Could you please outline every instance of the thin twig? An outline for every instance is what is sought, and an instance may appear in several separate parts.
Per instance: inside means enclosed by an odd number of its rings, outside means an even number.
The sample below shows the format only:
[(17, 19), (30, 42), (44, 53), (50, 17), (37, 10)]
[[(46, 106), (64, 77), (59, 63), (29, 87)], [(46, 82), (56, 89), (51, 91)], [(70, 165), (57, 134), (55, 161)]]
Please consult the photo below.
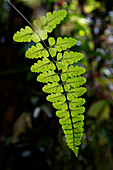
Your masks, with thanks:
[(18, 12), (21, 16), (31, 27), (37, 34), (45, 46), (47, 50), (48, 48), (46, 44), (41, 38), (39, 34), (36, 29), (30, 22), (18, 9), (8, 0), (5, 0)]

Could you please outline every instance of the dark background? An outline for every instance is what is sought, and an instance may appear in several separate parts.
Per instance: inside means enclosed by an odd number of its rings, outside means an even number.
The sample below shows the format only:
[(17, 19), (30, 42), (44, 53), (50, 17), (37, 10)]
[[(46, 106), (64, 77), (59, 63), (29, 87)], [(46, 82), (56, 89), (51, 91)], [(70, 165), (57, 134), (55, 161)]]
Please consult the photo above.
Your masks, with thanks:
[(31, 23), (36, 19), (50, 11), (61, 9), (66, 9), (68, 12), (68, 16), (49, 36), (59, 37), (72, 36), (78, 40), (77, 45), (72, 48), (73, 51), (77, 51), (84, 54), (84, 58), (77, 64), (86, 67), (86, 72), (84, 75), (87, 79), (85, 86), (87, 88), (87, 92), (84, 96), (86, 100), (85, 108), (86, 106), (84, 126), (84, 133), (80, 147), (78, 159), (66, 144), (64, 136), (52, 105), (46, 99), (47, 94), (42, 91), (43, 84), (36, 81), (37, 75), (30, 72), (30, 66), (35, 62), (32, 60), (26, 59), (25, 54), (26, 50), (34, 43), (15, 43), (13, 40), (14, 33), (22, 27), (24, 28), (27, 24), (25, 20), (4, 0), (0, 0), (0, 170), (18, 170), (22, 169), (27, 170), (40, 170), (44, 169), (59, 170), (113, 170), (113, 51), (113, 0), (75, 0), (71, 1), (55, 0), (13, 0), (11, 1)]

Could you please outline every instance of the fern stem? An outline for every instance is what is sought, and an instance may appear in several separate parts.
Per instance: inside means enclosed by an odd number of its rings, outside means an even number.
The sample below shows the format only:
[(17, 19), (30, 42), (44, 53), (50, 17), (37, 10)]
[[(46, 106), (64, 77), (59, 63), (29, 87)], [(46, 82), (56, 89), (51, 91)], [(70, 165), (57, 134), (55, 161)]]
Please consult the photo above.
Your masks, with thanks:
[(36, 29), (24, 15), (9, 1), (11, 0), (5, 0), (18, 12), (21, 16), (31, 27), (34, 31), (35, 33), (36, 31), (36, 33), (39, 37), (40, 39), (43, 43), (45, 46), (47, 50), (48, 48), (46, 44), (41, 38), (39, 34)]
[(22, 17), (22, 19), (23, 17), (25, 21), (33, 28), (33, 26), (29, 21), (17, 8), (8, 0), (6, 1), (19, 13)]

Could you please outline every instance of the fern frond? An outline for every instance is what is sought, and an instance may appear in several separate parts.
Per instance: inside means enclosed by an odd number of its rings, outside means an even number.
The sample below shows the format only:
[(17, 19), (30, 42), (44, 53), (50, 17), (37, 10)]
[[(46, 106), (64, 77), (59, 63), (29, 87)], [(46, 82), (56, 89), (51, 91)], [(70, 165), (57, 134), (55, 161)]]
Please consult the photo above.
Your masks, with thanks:
[[(82, 87), (79, 86), (83, 85), (86, 81), (86, 78), (79, 76), (85, 72), (85, 70), (83, 67), (75, 66), (75, 67), (71, 64), (78, 62), (83, 56), (82, 54), (74, 52), (69, 52), (65, 51), (67, 52), (57, 54), (56, 61), (51, 61), (47, 58), (43, 58), (42, 61), (38, 61), (38, 63), (36, 63), (31, 67), (31, 71), (36, 72), (41, 72), (38, 77), (37, 80), (48, 84), (43, 87), (43, 91), (47, 93), (51, 93), (51, 94), (47, 96), (47, 100), (51, 102), (53, 102), (53, 107), (58, 110), (56, 114), (60, 119), (59, 121), (62, 126), (66, 138), (67, 144), (74, 152), (77, 157), (78, 153), (78, 146), (79, 146), (81, 142), (81, 138), (83, 134), (83, 124), (84, 117), (82, 114), (85, 110), (85, 108), (81, 106), (85, 103), (85, 99), (80, 98), (78, 98), (86, 92), (86, 88)], [(55, 69), (62, 70), (59, 72), (55, 72)], [(54, 41), (52, 40), (51, 44), (54, 44)]]
[(43, 90), (44, 92), (49, 93), (54, 93), (63, 92), (63, 89), (61, 84), (55, 82), (51, 83), (53, 84), (49, 83), (46, 85), (44, 85)]
[(70, 37), (70, 38), (65, 37), (65, 38), (58, 37), (55, 45), (55, 41), (51, 36), (48, 40), (50, 47), (49, 46), (49, 51), (52, 57), (54, 57), (55, 56), (57, 51), (60, 52), (63, 50), (65, 50), (72, 47), (73, 46), (77, 43), (77, 40), (73, 38)]
[(47, 13), (46, 18), (47, 16), (47, 21), (44, 25), (44, 29), (49, 32), (52, 32), (53, 29), (56, 28), (56, 25), (60, 24), (61, 21), (66, 17), (67, 13), (65, 10), (59, 10), (58, 12), (54, 11), (53, 10), (53, 14), (49, 12)]
[(78, 87), (82, 85), (86, 82), (86, 79), (83, 77), (80, 76), (78, 77), (67, 78), (67, 79), (64, 84), (64, 87), (67, 92), (67, 89), (70, 90), (68, 89)]
[(25, 29), (21, 28), (20, 31), (18, 31), (14, 34), (13, 39), (15, 42), (30, 42), (32, 40), (35, 42), (39, 42), (40, 40), (39, 36), (35, 33), (33, 31), (29, 26), (26, 26)]
[(55, 12), (57, 11), (53, 11), (53, 13), (48, 12), (46, 15), (46, 17), (42, 16), (40, 19), (41, 24), (43, 29), (50, 33), (54, 30), (52, 29), (55, 29), (58, 24), (60, 24), (61, 21), (66, 17), (67, 13), (65, 10), (58, 10), (60, 11)]
[[(59, 70), (62, 69), (63, 69), (64, 65), (67, 66), (74, 63), (76, 63), (84, 56), (82, 54), (75, 52), (75, 53), (72, 51), (68, 52), (66, 50), (62, 56), (62, 53), (58, 53), (57, 55), (57, 59), (56, 64)], [(67, 70), (67, 67), (66, 68)]]
[[(43, 87), (43, 91), (44, 91), (51, 94), (47, 96), (47, 100), (51, 102), (53, 102), (53, 107), (58, 110), (56, 114), (60, 119), (59, 121), (62, 126), (66, 139), (68, 147), (73, 150), (77, 157), (78, 155), (78, 146), (79, 146), (81, 142), (81, 138), (83, 135), (83, 124), (84, 116), (81, 114), (85, 111), (85, 107), (80, 107), (85, 103), (85, 99), (80, 98), (78, 98), (86, 92), (86, 88), (82, 87), (78, 87), (80, 86), (86, 82), (86, 78), (78, 76), (82, 74), (85, 72), (85, 69), (82, 67), (70, 65), (69, 69), (68, 67), (64, 65), (62, 72), (57, 73), (53, 71), (45, 71), (39, 75), (37, 80), (39, 81), (49, 83)], [(63, 61), (63, 57), (59, 52), (59, 58), (57, 54), (58, 59)], [(77, 61), (83, 56), (75, 53), (76, 55), (74, 56), (80, 56), (74, 61)], [(70, 53), (68, 53), (66, 51), (65, 55)], [(62, 83), (59, 81), (62, 80)]]
[(57, 50), (58, 51), (60, 52), (60, 49), (57, 47), (59, 47), (63, 50), (67, 50), (65, 49), (70, 48), (73, 46), (77, 43), (77, 40), (71, 37), (69, 38), (65, 37), (65, 38), (58, 37), (57, 40), (56, 44), (54, 46)]
[(34, 63), (34, 65), (32, 65), (31, 70), (33, 72), (35, 72), (39, 73), (44, 71), (45, 70), (46, 71), (51, 70), (51, 71), (56, 69), (53, 63), (47, 58), (43, 58), (42, 61), (40, 60), (39, 59), (37, 63)]
[(43, 57), (48, 57), (49, 55), (48, 51), (43, 47), (41, 43), (37, 43), (35, 47), (34, 44), (31, 48), (30, 47), (26, 53), (26, 57), (32, 59), (37, 58), (35, 59)]
[[(85, 102), (85, 99), (79, 97), (86, 92), (86, 88), (80, 86), (86, 82), (86, 78), (79, 76), (85, 72), (85, 68), (78, 66), (74, 66), (73, 64), (78, 62), (83, 56), (82, 54), (75, 52), (69, 51), (71, 52), (65, 51), (75, 45), (77, 41), (76, 39), (70, 37), (70, 38), (65, 37), (65, 38), (58, 37), (56, 41), (53, 37), (48, 38), (49, 47), (48, 48), (44, 41), (39, 43), (40, 40), (44, 40), (48, 37), (47, 32), (51, 32), (56, 26), (58, 24), (62, 21), (67, 14), (65, 10), (59, 10), (58, 12), (54, 11), (53, 14), (49, 12), (46, 16), (42, 16), (39, 20), (34, 20), (34, 25), (36, 29), (34, 32), (30, 27), (25, 27), (25, 29), (22, 29), (13, 36), (14, 40), (18, 42), (29, 42), (32, 40), (37, 43), (35, 47), (34, 44), (26, 53), (26, 57), (31, 59), (35, 58), (39, 60), (31, 66), (31, 71), (34, 72), (39, 73), (38, 78), (37, 76), (37, 81), (42, 82), (47, 84), (43, 86), (43, 91), (50, 94), (47, 96), (47, 100), (53, 103), (53, 108), (57, 109), (56, 114), (60, 119), (59, 121), (61, 125), (65, 135), (67, 144), (71, 148), (78, 157), (78, 146), (80, 145), (83, 134), (83, 124), (84, 116), (82, 115), (86, 109), (82, 106)], [(38, 36), (37, 34), (38, 31)]]
[(74, 67), (72, 64), (69, 68), (68, 70), (68, 67), (63, 67), (61, 77), (63, 81), (67, 81), (65, 80), (69, 77), (75, 77), (80, 75), (84, 73), (85, 71), (86, 70), (82, 67), (76, 66)]
[(71, 51), (69, 52), (65, 51), (63, 55), (63, 57), (61, 53), (58, 53), (57, 58), (57, 64), (59, 62), (63, 62), (64, 65), (67, 66), (70, 64), (76, 63), (83, 58), (83, 55), (80, 53), (75, 52)]
[(49, 71), (41, 73), (37, 78), (37, 81), (45, 83), (52, 82), (58, 82), (60, 80), (58, 75), (53, 71), (49, 70)]

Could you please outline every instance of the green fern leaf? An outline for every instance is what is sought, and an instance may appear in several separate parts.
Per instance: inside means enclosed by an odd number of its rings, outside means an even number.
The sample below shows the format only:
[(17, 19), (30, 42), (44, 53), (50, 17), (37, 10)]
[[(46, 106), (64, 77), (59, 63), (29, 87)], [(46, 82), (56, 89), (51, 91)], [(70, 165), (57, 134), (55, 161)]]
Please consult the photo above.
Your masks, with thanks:
[(80, 75), (84, 73), (85, 71), (86, 70), (82, 67), (76, 66), (74, 67), (75, 66), (71, 65), (68, 70), (68, 67), (63, 67), (62, 72), (61, 78), (63, 74), (64, 75), (67, 75), (67, 77), (75, 77)]
[[(47, 22), (44, 22), (43, 27), (43, 29), (50, 33), (52, 32), (54, 28), (56, 28), (57, 25), (60, 24), (61, 21), (66, 17), (67, 13), (65, 10), (59, 10), (58, 12), (54, 11), (53, 14), (49, 12), (46, 14), (46, 20), (44, 17), (44, 21), (45, 21)], [(43, 21), (42, 22), (43, 24)]]
[(43, 91), (47, 93), (54, 93), (63, 92), (63, 88), (62, 87), (59, 83), (54, 82), (51, 84), (49, 83), (43, 87)]
[(55, 43), (55, 39), (52, 37), (51, 36), (48, 40), (50, 47), (54, 45)]
[(40, 37), (35, 33), (33, 33), (31, 37), (31, 40), (37, 43), (38, 42), (40, 41)]
[(40, 19), (41, 24), (44, 25), (46, 24), (47, 20), (48, 19), (44, 16), (41, 16)]
[(57, 62), (59, 63), (63, 62), (64, 65), (67, 66), (70, 64), (76, 63), (83, 58), (83, 55), (80, 53), (75, 52), (71, 51), (69, 52), (65, 51), (63, 55), (63, 57), (61, 53), (58, 53), (57, 56)]
[[(81, 54), (76, 52), (70, 51), (64, 51), (68, 49), (75, 45), (77, 41), (76, 39), (70, 37), (70, 38), (65, 37), (65, 38), (58, 37), (56, 41), (53, 37), (48, 38), (49, 48), (43, 40), (43, 45), (38, 41), (47, 39), (47, 32), (51, 32), (56, 26), (58, 24), (62, 21), (67, 14), (65, 10), (59, 10), (58, 12), (54, 11), (53, 14), (49, 12), (46, 16), (40, 17), (40, 20), (34, 20), (35, 33), (31, 28), (26, 26), (25, 29), (22, 29), (13, 36), (14, 40), (18, 42), (29, 42), (32, 40), (37, 43), (35, 47), (34, 44), (26, 53), (26, 57), (32, 59), (36, 58), (37, 59), (41, 59), (36, 62), (31, 67), (31, 71), (39, 74), (36, 81), (42, 82), (47, 84), (43, 86), (43, 91), (50, 94), (47, 96), (47, 100), (51, 102), (54, 108), (57, 109), (56, 114), (60, 119), (59, 122), (61, 125), (64, 132), (66, 138), (67, 144), (72, 151), (78, 156), (78, 150), (81, 143), (81, 139), (83, 135), (83, 127), (84, 123), (83, 122), (84, 118), (83, 114), (86, 109), (82, 106), (85, 102), (85, 99), (79, 97), (86, 92), (86, 88), (80, 86), (86, 82), (86, 78), (79, 76), (85, 72), (85, 70), (83, 67), (75, 66), (75, 68), (73, 64), (78, 62), (84, 56)], [(60, 53), (61, 51), (65, 52)]]
[(33, 32), (33, 30), (28, 26), (26, 26), (25, 29), (21, 28), (19, 32), (18, 30), (17, 33), (15, 33), (13, 37), (14, 41), (19, 42), (30, 42), (32, 38)]
[(70, 38), (65, 37), (65, 38), (58, 37), (57, 40), (56, 44), (53, 44), (53, 46), (51, 48), (50, 39), (49, 40), (50, 47), (49, 50), (54, 49), (55, 51), (62, 52), (60, 51), (65, 50), (72, 47), (73, 46), (77, 43), (77, 40), (73, 38), (70, 37)]
[(55, 70), (55, 67), (53, 63), (47, 58), (43, 58), (42, 61), (40, 60), (39, 59), (37, 63), (34, 63), (34, 65), (32, 65), (31, 70), (32, 72), (36, 72), (39, 73), (44, 71), (44, 70), (46, 71), (51, 70)]
[(49, 52), (52, 57), (55, 57), (57, 52), (55, 48), (49, 48)]
[(59, 46), (63, 49), (61, 50), (66, 50), (67, 48), (71, 48), (73, 46), (77, 43), (77, 40), (71, 37), (69, 38), (65, 37), (65, 38), (58, 37), (57, 40), (57, 42), (54, 47), (57, 49), (58, 45)]
[(36, 29), (36, 30), (40, 30), (41, 28), (41, 22), (38, 20), (34, 20), (33, 24)]
[[(65, 51), (67, 52), (64, 52), (63, 57), (61, 53), (58, 53), (57, 55), (57, 59), (56, 64), (59, 70), (63, 69), (64, 65), (67, 66), (70, 64), (76, 63), (84, 56), (81, 54), (76, 52), (74, 53), (73, 51), (69, 52)], [(67, 67), (66, 68), (67, 70)]]
[(45, 30), (39, 30), (38, 33), (41, 39), (42, 40), (46, 40), (48, 36), (47, 35), (47, 31)]
[(34, 44), (31, 48), (30, 47), (26, 53), (26, 57), (31, 59), (44, 57), (48, 57), (49, 55), (48, 51), (45, 49), (44, 48), (41, 44), (42, 43), (37, 43), (35, 47)]
[(67, 92), (67, 87), (68, 85), (68, 90), (70, 90), (72, 88), (78, 87), (82, 85), (86, 82), (86, 79), (83, 77), (80, 76), (78, 77), (67, 78), (67, 80), (65, 82), (64, 87)]
[(38, 81), (46, 83), (49, 82), (58, 82), (60, 80), (58, 75), (53, 71), (51, 71), (49, 70), (48, 72), (44, 72), (39, 75), (37, 79)]
[(54, 93), (56, 94), (52, 94), (47, 96), (47, 100), (51, 102), (56, 102), (60, 101), (65, 102), (66, 100), (65, 96), (63, 94), (59, 93)]

